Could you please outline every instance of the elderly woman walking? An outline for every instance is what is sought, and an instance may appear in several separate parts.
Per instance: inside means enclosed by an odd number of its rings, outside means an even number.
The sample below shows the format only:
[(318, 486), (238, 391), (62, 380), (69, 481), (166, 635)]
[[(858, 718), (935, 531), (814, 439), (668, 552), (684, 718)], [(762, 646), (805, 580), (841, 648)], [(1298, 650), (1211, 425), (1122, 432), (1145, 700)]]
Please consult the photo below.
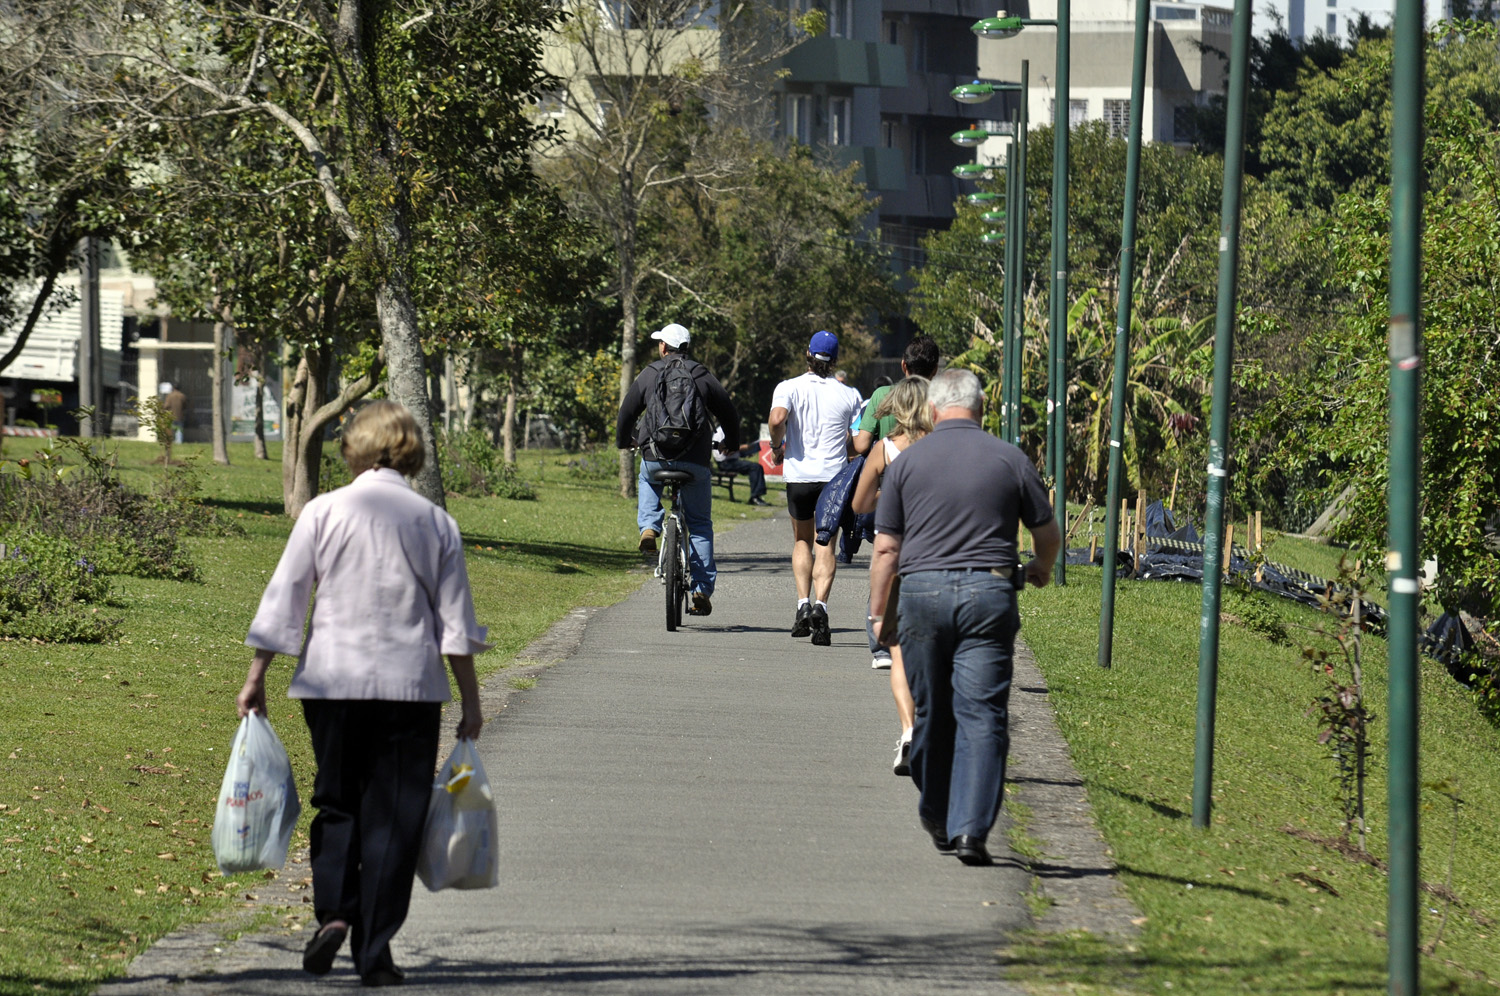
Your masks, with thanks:
[(458, 737), (478, 738), (482, 724), (473, 655), (488, 648), (485, 629), (476, 622), (458, 527), (447, 513), (413, 491), (405, 479), (423, 466), (422, 441), (410, 412), (391, 401), (377, 401), (362, 409), (343, 434), (342, 453), (354, 482), (310, 501), (298, 519), (245, 640), (256, 651), (237, 704), (241, 715), (266, 711), (265, 674), (276, 653), (298, 657), (288, 695), (301, 700), (317, 764), (312, 803), (319, 810), (310, 827), (314, 904), (319, 927), (303, 954), (304, 970), (319, 975), (329, 972), (346, 935), (363, 985), (398, 985), (404, 978), (388, 947), (407, 915), (436, 762), (442, 703), (452, 698), (441, 655), (446, 654), (462, 698)]

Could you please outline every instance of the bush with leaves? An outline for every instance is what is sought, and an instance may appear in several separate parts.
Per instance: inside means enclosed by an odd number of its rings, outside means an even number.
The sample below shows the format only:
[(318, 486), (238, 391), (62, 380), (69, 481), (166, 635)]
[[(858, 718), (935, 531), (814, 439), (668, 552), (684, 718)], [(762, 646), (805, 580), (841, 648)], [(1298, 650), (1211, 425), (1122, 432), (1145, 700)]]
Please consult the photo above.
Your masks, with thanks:
[(444, 489), (448, 493), (473, 497), (497, 497), (518, 500), (535, 500), (537, 496), (535, 486), (521, 478), (513, 465), (506, 463), (502, 453), (482, 430), (472, 429), (439, 434), (437, 441), (441, 464)]
[(66, 538), (36, 531), (0, 533), (0, 623), (0, 637), (43, 640), (49, 642), (103, 642), (117, 637), (120, 619), (99, 615), (98, 608), (109, 600), (110, 584), (99, 564), (89, 558), (79, 546)]

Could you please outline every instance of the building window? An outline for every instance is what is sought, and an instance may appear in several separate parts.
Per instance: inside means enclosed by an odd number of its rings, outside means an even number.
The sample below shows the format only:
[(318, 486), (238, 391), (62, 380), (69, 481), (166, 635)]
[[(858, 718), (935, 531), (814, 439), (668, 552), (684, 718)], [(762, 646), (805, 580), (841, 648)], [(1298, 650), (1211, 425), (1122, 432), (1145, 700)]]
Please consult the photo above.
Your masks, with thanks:
[(926, 50), (927, 34), (926, 29), (922, 27), (912, 27), (910, 34), (911, 49), (910, 54), (912, 72), (925, 72), (927, 67), (927, 54)]
[(1130, 113), (1130, 101), (1126, 99), (1104, 99), (1103, 104), (1103, 116), (1109, 135), (1114, 138), (1124, 138), (1128, 133)]
[[(1068, 104), (1069, 118), (1069, 130), (1075, 129), (1088, 121), (1088, 99), (1071, 99)], [(1053, 97), (1048, 104), (1048, 115), (1047, 119), (1049, 123), (1056, 121), (1056, 101)]]
[(804, 145), (811, 145), (811, 101), (807, 95), (788, 94), (784, 98), (782, 127), (784, 135), (789, 139)]
[(1327, 14), (1327, 27), (1326, 32), (1328, 36), (1333, 37), (1337, 35), (1337, 14)]
[(852, 97), (829, 97), (828, 102), (828, 145), (842, 146), (851, 144)]
[(1196, 140), (1196, 108), (1191, 105), (1181, 105), (1173, 108), (1173, 141), (1177, 143), (1190, 143)]
[(900, 22), (894, 19), (888, 19), (883, 22), (883, 38), (887, 44), (898, 45), (900, 36)]
[(898, 126), (897, 122), (888, 120), (881, 123), (881, 143), (883, 148), (898, 148)]
[(911, 138), (911, 160), (912, 164), (911, 169), (913, 175), (922, 175), (927, 173), (926, 138), (925, 132), (914, 131)]
[(540, 116), (550, 118), (560, 118), (564, 116), (566, 96), (566, 89), (562, 87), (545, 89), (538, 96), (538, 112)]
[(595, 109), (597, 126), (601, 129), (608, 129), (610, 116), (613, 112), (614, 101), (602, 100), (596, 104)]
[(853, 0), (828, 0), (828, 33), (830, 37), (843, 38), (853, 38)]

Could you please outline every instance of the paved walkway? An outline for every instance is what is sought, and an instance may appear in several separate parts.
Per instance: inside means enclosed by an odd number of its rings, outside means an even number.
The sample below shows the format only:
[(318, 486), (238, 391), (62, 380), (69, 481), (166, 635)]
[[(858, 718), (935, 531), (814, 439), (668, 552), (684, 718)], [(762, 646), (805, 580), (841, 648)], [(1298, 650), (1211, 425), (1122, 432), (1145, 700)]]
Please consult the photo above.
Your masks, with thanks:
[[(936, 852), (917, 821), (914, 788), (889, 770), (897, 728), (886, 672), (870, 669), (863, 625), (867, 558), (840, 572), (830, 606), (834, 645), (819, 649), (787, 635), (795, 602), (789, 568), (789, 527), (782, 512), (773, 520), (745, 524), (719, 539), (720, 577), (713, 615), (666, 634), (661, 587), (653, 581), (614, 608), (574, 614), (528, 652), (541, 663), (566, 658), (501, 705), (510, 670), (492, 680), (481, 749), (499, 800), (502, 868), (497, 890), (429, 894), (418, 884), (410, 919), (392, 948), (409, 975), (406, 992), (465, 993), (502, 985), (512, 992), (559, 994), (1011, 994), (993, 954), (1009, 933), (1034, 926), (1023, 897), (1040, 889), (1055, 905), (1036, 927), (1128, 934), (1133, 911), (1122, 899), (1050, 715), (1038, 672), (1023, 660), (1015, 691), (1015, 785), (1034, 812), (1026, 833), (1041, 840), (1048, 857), (1031, 867), (1008, 854), (1003, 820), (990, 839), (997, 865), (972, 869)], [(320, 981), (299, 971), (304, 932), (285, 925), (226, 942), (222, 924), (181, 931), (135, 960), (129, 978), (102, 988), (102, 996), (228, 993), (303, 994), (358, 987), (346, 956)], [(292, 866), (262, 890), (302, 913), (302, 868)]]

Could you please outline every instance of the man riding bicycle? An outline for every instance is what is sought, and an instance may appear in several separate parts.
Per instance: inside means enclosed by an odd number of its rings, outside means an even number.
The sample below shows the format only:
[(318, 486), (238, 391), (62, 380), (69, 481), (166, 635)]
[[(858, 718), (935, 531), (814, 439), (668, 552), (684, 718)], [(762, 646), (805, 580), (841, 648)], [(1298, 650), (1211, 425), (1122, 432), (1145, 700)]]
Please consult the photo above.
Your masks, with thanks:
[(616, 435), (617, 448), (639, 448), (642, 457), (638, 487), (639, 550), (654, 561), (657, 539), (662, 527), (661, 483), (653, 479), (656, 470), (680, 470), (694, 476), (679, 488), (681, 505), (691, 540), (689, 561), (692, 583), (690, 615), (709, 616), (716, 578), (711, 510), (711, 431), (708, 414), (717, 419), (725, 434), (724, 446), (730, 453), (738, 449), (740, 433), (739, 417), (728, 394), (706, 367), (685, 355), (691, 335), (686, 327), (673, 322), (650, 336), (659, 342), (659, 357), (641, 371), (625, 396), (618, 415)]

